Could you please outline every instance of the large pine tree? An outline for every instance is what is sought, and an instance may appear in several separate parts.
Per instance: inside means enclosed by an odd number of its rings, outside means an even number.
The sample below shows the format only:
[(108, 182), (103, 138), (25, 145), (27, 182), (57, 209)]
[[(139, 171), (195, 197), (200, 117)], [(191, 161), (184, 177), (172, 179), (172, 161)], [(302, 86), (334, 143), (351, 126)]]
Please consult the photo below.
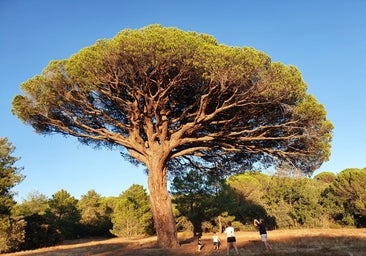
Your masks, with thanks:
[(159, 244), (164, 247), (179, 246), (167, 184), (168, 165), (172, 162), (196, 161), (211, 166), (220, 158), (227, 159), (227, 169), (241, 171), (246, 168), (279, 165), (285, 162), (294, 168), (299, 168), (302, 172), (311, 173), (329, 158), (333, 126), (327, 118), (325, 109), (315, 98), (307, 93), (307, 87), (300, 73), (295, 67), (273, 62), (267, 55), (250, 47), (231, 47), (220, 44), (212, 36), (154, 25), (138, 30), (124, 30), (111, 40), (99, 40), (95, 45), (86, 48), (66, 60), (52, 61), (43, 73), (25, 82), (21, 87), (25, 94), (16, 96), (13, 102), (13, 113), (41, 134), (59, 133), (76, 137), (82, 142), (89, 145), (106, 146), (127, 149), (128, 155), (146, 166), (152, 211)]

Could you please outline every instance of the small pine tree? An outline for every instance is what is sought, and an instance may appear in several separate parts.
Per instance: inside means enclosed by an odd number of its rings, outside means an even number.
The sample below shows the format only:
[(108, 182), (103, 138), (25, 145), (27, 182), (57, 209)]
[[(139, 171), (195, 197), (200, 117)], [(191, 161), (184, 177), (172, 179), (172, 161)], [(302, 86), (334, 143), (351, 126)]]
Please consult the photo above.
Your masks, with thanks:
[(11, 189), (17, 184), (23, 180), (23, 176), (19, 173), (22, 168), (15, 167), (14, 165), (19, 158), (13, 157), (11, 154), (14, 152), (15, 148), (12, 144), (8, 142), (7, 138), (0, 138), (0, 253), (10, 251), (16, 250), (23, 237), (23, 232), (21, 226), (18, 225), (16, 221), (11, 218), (11, 212), (13, 207), (16, 203), (14, 199), (14, 195)]
[(112, 217), (113, 228), (110, 233), (120, 237), (127, 237), (131, 238), (144, 236), (152, 233), (151, 226), (152, 221), (152, 217), (149, 200), (148, 196), (144, 188), (140, 185), (133, 184), (129, 189), (122, 193), (116, 203)]

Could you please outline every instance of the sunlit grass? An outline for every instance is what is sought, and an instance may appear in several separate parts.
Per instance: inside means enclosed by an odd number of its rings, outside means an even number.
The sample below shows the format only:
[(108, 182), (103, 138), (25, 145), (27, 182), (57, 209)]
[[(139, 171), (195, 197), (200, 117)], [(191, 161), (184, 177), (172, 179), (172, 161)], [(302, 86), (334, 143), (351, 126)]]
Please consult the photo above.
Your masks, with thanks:
[[(276, 256), (285, 255), (308, 256), (322, 255), (331, 256), (366, 256), (366, 229), (302, 229), (300, 230), (282, 230), (270, 231), (268, 232), (269, 240), (273, 248), (271, 251), (265, 251), (264, 247), (259, 237), (259, 234), (251, 232), (237, 232), (237, 243), (240, 249), (240, 255), (272, 255)], [(217, 252), (214, 254), (208, 251), (203, 255), (226, 255), (226, 245), (224, 241), (220, 254)], [(235, 255), (234, 251), (232, 250), (230, 255)]]
[[(266, 252), (257, 231), (243, 232), (237, 232), (237, 244), (241, 255), (255, 256), (264, 255), (281, 256), (285, 255), (306, 256), (315, 256), (319, 255), (332, 256), (366, 256), (366, 229), (301, 229), (297, 230), (277, 230), (268, 232), (268, 238), (274, 250)], [(197, 252), (197, 243), (192, 237), (192, 233), (180, 233), (179, 238), (182, 243), (180, 248), (167, 250), (157, 249), (156, 242), (156, 237), (152, 237), (143, 239), (129, 240), (121, 238), (117, 238), (98, 240), (82, 240), (62, 245), (25, 252), (21, 252), (9, 254), (4, 254), (4, 256), (67, 256), (108, 256), (129, 255), (143, 256), (155, 255), (159, 256), (204, 255), (208, 255), (221, 256), (226, 255), (226, 240), (224, 235), (220, 234), (222, 245), (219, 251), (212, 250), (212, 233), (204, 233), (202, 239), (204, 246), (201, 252)], [(230, 255), (235, 255), (233, 248)]]

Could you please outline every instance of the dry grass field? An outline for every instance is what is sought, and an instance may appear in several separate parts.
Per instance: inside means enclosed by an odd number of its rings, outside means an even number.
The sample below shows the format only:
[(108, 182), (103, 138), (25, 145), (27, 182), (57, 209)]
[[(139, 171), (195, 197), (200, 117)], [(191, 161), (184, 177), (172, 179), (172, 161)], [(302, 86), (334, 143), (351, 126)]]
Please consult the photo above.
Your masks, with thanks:
[[(237, 232), (237, 244), (241, 255), (255, 256), (259, 255), (278, 256), (286, 255), (307, 256), (323, 255), (328, 256), (366, 256), (366, 229), (301, 229), (299, 230), (279, 230), (269, 231), (268, 237), (273, 249), (266, 253), (256, 231), (248, 232)], [(189, 238), (187, 234), (178, 234), (181, 242), (181, 247), (177, 249), (167, 250), (160, 249), (156, 247), (156, 237), (147, 238), (136, 240), (128, 240), (120, 238), (116, 238), (99, 240), (83, 240), (66, 242), (62, 245), (23, 252), (3, 254), (5, 256), (106, 256), (131, 255), (141, 256), (156, 255), (160, 256), (203, 255), (211, 255), (220, 256), (226, 255), (226, 244), (224, 234), (220, 237), (223, 242), (221, 248), (217, 251), (213, 250), (211, 238), (212, 234), (204, 234), (202, 238), (204, 245), (203, 249), (199, 252), (197, 252), (196, 242)], [(230, 255), (235, 255), (233, 249)]]

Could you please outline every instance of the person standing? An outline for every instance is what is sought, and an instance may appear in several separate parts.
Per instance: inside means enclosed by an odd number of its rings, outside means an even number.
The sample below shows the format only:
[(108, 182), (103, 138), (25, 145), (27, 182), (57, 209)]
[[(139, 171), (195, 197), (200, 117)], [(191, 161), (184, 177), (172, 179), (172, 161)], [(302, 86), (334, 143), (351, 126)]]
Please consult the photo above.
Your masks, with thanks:
[(201, 251), (203, 244), (202, 243), (201, 236), (199, 233), (198, 237), (197, 246), (197, 250), (198, 252)]
[(231, 254), (230, 253), (230, 249), (232, 246), (235, 250), (237, 255), (239, 255), (238, 249), (236, 245), (236, 239), (234, 231), (234, 227), (232, 227), (232, 223), (229, 221), (227, 226), (224, 232), (226, 234), (227, 238), (227, 255)]
[(263, 219), (260, 219), (259, 222), (256, 218), (254, 221), (254, 225), (259, 227), (259, 232), (261, 239), (261, 240), (264, 244), (265, 248), (267, 251), (272, 249), (271, 245), (269, 244), (267, 236), (267, 230)]
[(213, 239), (213, 248), (214, 250), (218, 250), (219, 248), (220, 241), (219, 237), (216, 232), (214, 232)]

